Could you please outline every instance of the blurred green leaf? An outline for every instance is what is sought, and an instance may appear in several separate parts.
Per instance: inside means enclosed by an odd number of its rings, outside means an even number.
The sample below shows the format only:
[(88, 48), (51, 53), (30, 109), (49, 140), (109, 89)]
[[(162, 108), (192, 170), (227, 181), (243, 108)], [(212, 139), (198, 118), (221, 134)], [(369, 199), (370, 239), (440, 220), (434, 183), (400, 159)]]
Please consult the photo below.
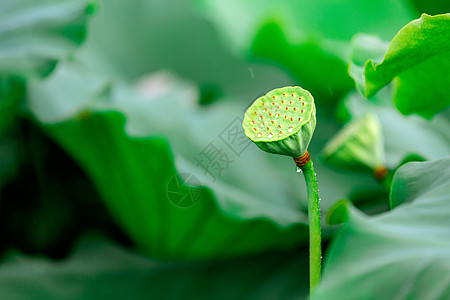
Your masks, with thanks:
[[(124, 119), (119, 114), (111, 113), (94, 114), (83, 121), (73, 121), (50, 128), (50, 132), (83, 166), (99, 189), (108, 206), (123, 228), (152, 255), (159, 257), (200, 258), (227, 256), (260, 251), (266, 248), (281, 248), (306, 240), (305, 215), (293, 206), (289, 208), (279, 203), (271, 203), (227, 183), (213, 195), (207, 188), (201, 188), (197, 196), (191, 195), (193, 188), (174, 190), (167, 186), (173, 180), (177, 180), (171, 154), (165, 141), (159, 138), (147, 139), (129, 139), (123, 131)], [(186, 208), (177, 207), (169, 197), (169, 192), (180, 193), (180, 198), (187, 197), (194, 205)]]
[[(220, 87), (218, 94), (223, 94), (228, 101), (241, 101), (241, 103), (249, 103), (261, 93), (277, 87), (292, 84), (292, 80), (281, 71), (272, 66), (246, 62), (242, 57), (234, 57), (226, 46), (222, 44), (216, 31), (207, 20), (194, 11), (193, 2), (181, 0), (133, 0), (133, 6), (128, 2), (120, 0), (103, 1), (101, 9), (91, 23), (88, 39), (78, 55), (91, 67), (104, 71), (112, 76), (132, 82), (149, 73), (165, 70), (175, 76), (180, 76), (187, 80), (192, 80), (204, 90), (215, 86)], [(202, 103), (206, 98), (201, 98)]]
[(0, 242), (0, 254), (5, 248), (16, 247), (28, 253), (43, 252), (54, 257), (61, 257), (67, 254), (77, 236), (87, 228), (116, 229), (109, 231), (114, 233), (118, 231), (113, 224), (92, 184), (75, 163), (62, 150), (43, 134), (38, 126), (22, 118), (17, 118), (17, 125), (11, 133), (0, 140), (0, 234), (2, 238)]
[(224, 36), (225, 44), (235, 52), (248, 56), (253, 60), (274, 63), (281, 66), (286, 70), (305, 88), (311, 91), (317, 100), (317, 105), (334, 103), (336, 99), (353, 86), (347, 72), (345, 64), (348, 54), (348, 42), (353, 35), (359, 32), (374, 33), (382, 37), (392, 38), (396, 30), (415, 15), (404, 1), (362, 1), (349, 0), (336, 2), (328, 0), (316, 1), (255, 1), (249, 0), (245, 1), (235, 0), (225, 2), (205, 0), (197, 0), (199, 10), (220, 29)]
[(51, 261), (47, 259), (27, 257), (15, 252), (9, 254), (0, 266), (0, 299), (43, 299), (47, 300), (80, 299), (86, 300), (103, 298), (114, 299), (258, 299), (264, 298), (277, 299), (305, 299), (308, 291), (308, 276), (307, 251), (303, 250), (289, 253), (269, 254), (230, 260), (223, 260), (212, 262), (194, 262), (190, 263), (170, 262), (151, 260), (139, 254), (127, 250), (102, 238), (90, 236), (82, 239), (70, 257), (63, 261)]
[(393, 1), (385, 0), (377, 1), (373, 0), (365, 1), (350, 0), (340, 1), (329, 0), (311, 1), (286, 0), (282, 1), (232, 0), (226, 2), (207, 0), (196, 0), (198, 6), (202, 13), (214, 23), (224, 34), (227, 42), (235, 50), (246, 51), (253, 42), (255, 34), (267, 21), (272, 20), (284, 25), (287, 37), (313, 37), (344, 41), (349, 41), (355, 33), (361, 32), (377, 34), (382, 38), (392, 38), (396, 31), (413, 17), (416, 13), (411, 10), (407, 1)]
[(279, 64), (287, 70), (301, 83), (303, 87), (311, 92), (317, 100), (316, 102), (319, 108), (334, 101), (338, 97), (353, 87), (353, 83), (347, 73), (347, 69), (343, 58), (338, 56), (339, 52), (345, 52), (346, 45), (338, 42), (325, 41), (325, 39), (313, 38), (290, 41), (284, 34), (285, 30), (276, 22), (269, 22), (261, 26), (255, 37), (253, 43), (249, 52), (250, 56), (258, 60), (262, 59)]
[(66, 57), (84, 40), (86, 33), (86, 24), (87, 16), (93, 12), (95, 6), (90, 1), (82, 0), (69, 0), (65, 1), (49, 0), (36, 1), (32, 0), (2, 0), (0, 4), (0, 73), (11, 73), (19, 75), (45, 75), (52, 71), (58, 59)]
[(48, 75), (54, 68), (59, 59), (67, 58), (84, 39), (86, 34), (86, 24), (87, 18), (94, 10), (94, 5), (92, 1), (78, 0), (61, 1), (49, 0), (36, 1), (28, 0), (6, 0), (0, 2), (0, 191), (4, 184), (17, 174), (20, 157), (23, 153), (23, 143), (20, 130), (16, 126), (18, 122), (16, 118), (22, 101), (25, 96), (26, 82), (23, 77), (31, 77)]
[(384, 86), (395, 78), (395, 89), (394, 103), (401, 113), (406, 115), (415, 113), (429, 119), (450, 105), (450, 98), (448, 94), (448, 86), (450, 86), (450, 75), (448, 71), (450, 67), (450, 14), (431, 16), (424, 14), (420, 19), (412, 21), (399, 31), (391, 42), (382, 62), (377, 63), (369, 59), (365, 66), (365, 93), (367, 97), (371, 97)]
[[(79, 83), (94, 76), (75, 63), (61, 65), (47, 80), (34, 82), (30, 87), (29, 107), (51, 136), (78, 161), (96, 185), (113, 214), (127, 233), (151, 254), (159, 257), (198, 258), (229, 256), (261, 251), (271, 248), (285, 248), (307, 241), (306, 192), (291, 160), (280, 156), (263, 154), (244, 137), (240, 119), (245, 110), (234, 105), (220, 102), (206, 107), (198, 106), (196, 88), (164, 72), (154, 74), (139, 84), (143, 95), (139, 95), (128, 86), (118, 82), (99, 80), (84, 84)], [(319, 180), (324, 186), (321, 190), (324, 210), (345, 195), (357, 185), (367, 185), (364, 177), (341, 176), (341, 183), (335, 181), (335, 173), (318, 165)], [(179, 199), (195, 192), (199, 195), (192, 207), (182, 209), (171, 203), (169, 183), (180, 178), (183, 173), (195, 175), (202, 188), (182, 184)], [(218, 170), (212, 165), (207, 172), (200, 163), (206, 164), (206, 157), (200, 153), (212, 145), (220, 150), (224, 170)], [(240, 143), (246, 148), (234, 148)], [(322, 140), (327, 136), (324, 130)]]
[[(209, 111), (214, 111), (214, 116), (201, 123), (203, 127), (194, 127), (199, 134), (195, 139), (195, 147), (187, 147), (182, 143), (173, 144), (172, 138), (177, 135), (175, 125), (171, 125), (172, 130), (164, 133), (155, 129), (154, 133), (170, 140), (171, 147), (192, 162), (192, 158), (196, 155), (234, 119), (242, 115), (246, 108), (258, 97), (274, 88), (295, 83), (272, 65), (245, 62), (241, 54), (237, 57), (232, 55), (229, 50), (237, 50), (234, 43), (221, 43), (219, 32), (211, 28), (211, 24), (195, 12), (191, 4), (181, 0), (159, 1), (151, 1), (137, 0), (133, 6), (119, 0), (111, 0), (104, 3), (102, 9), (93, 21), (89, 38), (77, 57), (90, 67), (114, 78), (119, 78), (128, 82), (156, 71), (172, 76), (180, 75), (184, 79), (198, 82), (202, 94), (201, 103), (208, 102), (208, 87), (220, 87), (214, 93), (223, 94), (216, 107), (208, 107)], [(333, 74), (334, 66), (342, 76), (316, 84), (315, 80), (310, 80), (311, 84), (317, 87), (318, 94), (327, 96), (327, 101), (337, 99), (339, 90), (336, 85), (349, 80), (342, 61), (346, 61), (345, 49), (340, 42), (335, 42), (308, 35), (305, 40), (309, 43), (302, 48), (305, 55), (310, 55), (328, 63), (333, 67), (322, 65), (318, 69), (316, 79), (323, 74)], [(321, 189), (324, 210), (337, 200), (345, 196), (357, 186), (370, 186), (376, 184), (366, 178), (350, 174), (345, 175), (344, 184), (338, 183), (334, 178), (341, 173), (316, 163)], [(319, 152), (325, 142), (338, 129), (328, 110), (323, 110), (317, 113), (320, 121), (310, 148), (312, 155)], [(265, 165), (267, 160), (275, 160), (287, 168), (292, 168), (289, 160), (271, 158), (259, 158), (258, 166)], [(297, 185), (298, 177), (280, 175), (286, 183)], [(201, 118), (208, 115), (206, 108), (197, 112), (197, 108), (189, 111)], [(274, 187), (273, 191), (284, 193), (293, 189), (288, 186)], [(303, 43), (304, 38), (288, 35), (287, 39)], [(191, 118), (186, 118), (178, 128), (184, 128), (191, 123)], [(292, 199), (304, 197), (302, 191), (288, 192), (297, 194)], [(247, 157), (260, 156), (249, 148)], [(154, 128), (164, 128), (156, 121), (150, 125)], [(304, 61), (301, 63), (311, 69), (313, 62)], [(238, 171), (248, 165), (237, 162), (241, 166), (232, 169)], [(319, 96), (315, 99), (321, 103), (326, 103), (325, 98)], [(188, 130), (179, 135), (190, 137), (192, 133)], [(406, 13), (404, 8), (396, 8), (400, 15)], [(234, 106), (230, 107), (220, 102), (234, 102)], [(239, 178), (241, 172), (233, 172), (229, 177), (235, 176)], [(251, 184), (251, 190), (257, 190), (258, 186)], [(250, 189), (246, 184), (237, 182), (245, 188)], [(252, 37), (248, 42), (249, 46), (253, 41)], [(222, 120), (216, 123), (213, 118)], [(237, 31), (241, 37), (241, 28)], [(217, 20), (210, 20), (215, 25)], [(192, 138), (187, 142), (192, 145)], [(387, 30), (394, 33), (396, 29)], [(284, 19), (280, 24), (285, 25)], [(265, 24), (266, 19), (260, 23)]]
[[(169, 139), (171, 147), (182, 154), (189, 161), (222, 132), (233, 119), (242, 115), (246, 108), (258, 97), (274, 88), (294, 84), (283, 73), (273, 66), (245, 62), (241, 56), (235, 57), (229, 53), (230, 46), (234, 49), (234, 44), (230, 43), (225, 45), (220, 41), (218, 32), (213, 30), (210, 24), (195, 12), (191, 4), (181, 0), (159, 1), (137, 0), (134, 6), (120, 0), (111, 0), (103, 3), (102, 9), (93, 21), (88, 41), (76, 56), (90, 67), (111, 77), (129, 82), (156, 71), (174, 77), (178, 75), (187, 80), (193, 80), (198, 83), (202, 94), (200, 101), (205, 102), (205, 87), (217, 86), (221, 89), (213, 91), (225, 95), (217, 101), (217, 106), (200, 109), (189, 103), (191, 117), (182, 119), (183, 121), (177, 128), (192, 128), (188, 124), (200, 124), (194, 128), (199, 135), (191, 139), (192, 131), (186, 130), (177, 134), (176, 127), (173, 123), (170, 131), (162, 132), (158, 131), (167, 120), (159, 118), (150, 124), (140, 126), (153, 128), (156, 135)], [(344, 179), (345, 185), (337, 183), (334, 178), (340, 173), (315, 163), (319, 176), (324, 209), (345, 195), (356, 186), (374, 185), (364, 177), (347, 174)], [(310, 147), (312, 155), (319, 152), (325, 142), (337, 128), (327, 109), (317, 113), (320, 120), (313, 140)], [(328, 61), (334, 61), (337, 54), (329, 49), (337, 43), (329, 43), (313, 38), (304, 51), (322, 50), (317, 56)], [(283, 183), (273, 188), (270, 198), (278, 192), (283, 194), (292, 189), (289, 184), (297, 185), (299, 179), (280, 171)], [(291, 161), (281, 158), (263, 158), (249, 147), (246, 160), (258, 157), (254, 164), (259, 167), (265, 165), (267, 160), (274, 160), (291, 170)], [(233, 167), (234, 172), (227, 177), (240, 178), (241, 169), (248, 166), (237, 161), (238, 167)], [(329, 96), (329, 85), (334, 85), (333, 81), (328, 81), (322, 90)], [(241, 184), (246, 189), (258, 190), (258, 185)], [(296, 196), (289, 196), (293, 199), (304, 197), (301, 190), (293, 192)], [(146, 109), (136, 108), (144, 115), (141, 119), (148, 123), (145, 113)], [(171, 139), (178, 135), (190, 138), (180, 142), (180, 138)], [(234, 102), (233, 106), (227, 106), (223, 102)], [(214, 117), (208, 117), (209, 111), (214, 111)], [(185, 147), (186, 143), (192, 145), (194, 140), (195, 147)], [(195, 116), (206, 119), (202, 121), (195, 120)], [(325, 43), (327, 51), (321, 49)], [(405, 10), (399, 9), (401, 16)], [(340, 62), (331, 66), (341, 66)], [(348, 77), (345, 71), (343, 78)], [(342, 56), (341, 49), (338, 57)], [(127, 96), (123, 98), (134, 98)]]
[[(450, 292), (450, 266), (448, 258), (450, 254), (450, 180), (450, 157), (435, 161), (405, 164), (397, 172), (393, 181), (391, 201), (396, 204), (407, 202), (387, 213), (374, 217), (365, 216), (350, 206), (348, 224), (344, 225), (328, 251), (322, 280), (312, 299), (316, 300), (325, 299), (446, 299)], [(438, 181), (431, 184), (425, 184), (433, 181), (437, 174), (441, 175)]]
[[(292, 194), (280, 178), (269, 184), (273, 179), (255, 176), (250, 158), (249, 166), (243, 166), (234, 171), (241, 175), (214, 173), (215, 179), (191, 162), (211, 142), (221, 143), (218, 136), (230, 122), (230, 106), (213, 111), (195, 112), (195, 107), (189, 107), (196, 102), (195, 90), (184, 83), (158, 76), (150, 83), (152, 95), (147, 99), (140, 97), (130, 89), (116, 83), (105, 94), (102, 80), (97, 84), (87, 84), (77, 94), (78, 81), (91, 78), (73, 64), (68, 67), (59, 69), (48, 80), (30, 87), (30, 106), (40, 120), (47, 123), (47, 130), (86, 170), (100, 191), (121, 226), (151, 254), (159, 257), (200, 258), (227, 256), (258, 251), (268, 248), (280, 248), (306, 240), (307, 234), (305, 208), (301, 209), (298, 193)], [(179, 208), (171, 202), (169, 183), (177, 178), (172, 154), (165, 140), (160, 137), (173, 136), (171, 141), (177, 149), (184, 149), (183, 155), (174, 154), (183, 173), (193, 174), (204, 185), (214, 187), (214, 193), (208, 188), (195, 189), (199, 194), (189, 196), (195, 205), (187, 208)], [(191, 187), (180, 189), (181, 198), (193, 192)], [(230, 151), (223, 152), (234, 161), (240, 158)], [(113, 111), (121, 111), (127, 118), (126, 125), (124, 116)], [(70, 98), (66, 96), (69, 89), (73, 91)], [(279, 192), (284, 185), (287, 192)], [(253, 186), (253, 191), (245, 190)], [(262, 165), (259, 169), (270, 167)], [(60, 101), (65, 98), (64, 105)], [(68, 78), (69, 73), (73, 80)]]

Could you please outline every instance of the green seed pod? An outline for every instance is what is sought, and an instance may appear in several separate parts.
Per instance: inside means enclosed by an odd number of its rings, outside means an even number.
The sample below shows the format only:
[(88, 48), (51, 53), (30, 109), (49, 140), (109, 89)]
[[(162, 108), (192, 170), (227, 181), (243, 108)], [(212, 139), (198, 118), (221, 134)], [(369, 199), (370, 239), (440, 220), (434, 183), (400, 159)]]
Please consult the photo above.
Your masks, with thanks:
[(322, 153), (322, 157), (326, 163), (341, 169), (348, 169), (375, 172), (376, 177), (383, 177), (386, 175), (385, 160), (384, 143), (382, 138), (381, 125), (375, 114), (368, 114), (367, 115), (355, 121), (352, 121), (343, 128), (325, 147)]
[(314, 103), (314, 99), (309, 92), (299, 87), (285, 87), (272, 90), (264, 96), (257, 99), (246, 112), (244, 117), (243, 126), (246, 136), (252, 140), (258, 147), (267, 152), (295, 157), (303, 155), (306, 151), (312, 137), (316, 124), (316, 111)]

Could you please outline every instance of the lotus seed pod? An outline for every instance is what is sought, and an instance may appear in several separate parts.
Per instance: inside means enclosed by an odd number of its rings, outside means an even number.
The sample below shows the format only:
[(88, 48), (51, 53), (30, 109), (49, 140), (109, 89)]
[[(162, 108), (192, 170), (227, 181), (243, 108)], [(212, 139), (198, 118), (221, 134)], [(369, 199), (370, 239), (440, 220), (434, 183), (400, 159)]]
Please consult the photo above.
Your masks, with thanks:
[(373, 114), (367, 114), (367, 115), (346, 125), (325, 147), (322, 153), (322, 158), (329, 164), (342, 169), (348, 169), (375, 172), (376, 177), (385, 177), (384, 171), (387, 171), (385, 167), (385, 159), (384, 144), (382, 134), (381, 125), (377, 117)]
[(309, 92), (299, 87), (285, 87), (272, 90), (264, 96), (257, 99), (246, 112), (244, 117), (243, 126), (246, 136), (252, 140), (258, 147), (267, 152), (295, 157), (299, 157), (305, 153), (310, 142), (316, 126), (316, 111), (314, 103), (314, 99)]

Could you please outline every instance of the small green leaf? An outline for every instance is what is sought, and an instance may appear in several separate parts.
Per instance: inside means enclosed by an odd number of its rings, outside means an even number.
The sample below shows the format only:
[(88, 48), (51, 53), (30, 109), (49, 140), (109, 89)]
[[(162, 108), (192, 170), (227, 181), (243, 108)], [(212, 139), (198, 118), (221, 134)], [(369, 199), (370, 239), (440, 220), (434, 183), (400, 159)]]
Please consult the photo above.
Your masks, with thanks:
[(347, 221), (349, 212), (348, 211), (348, 200), (344, 199), (335, 203), (329, 210), (326, 215), (326, 223), (329, 225), (335, 225), (343, 223)]
[(394, 204), (404, 203), (391, 211), (374, 217), (367, 217), (350, 206), (348, 223), (344, 225), (333, 242), (326, 256), (323, 279), (312, 298), (313, 300), (330, 299), (447, 299), (450, 294), (450, 223), (450, 157), (435, 161), (406, 164), (397, 170), (392, 189), (392, 200)]
[(448, 86), (450, 86), (450, 42), (450, 14), (431, 16), (424, 14), (420, 19), (412, 21), (399, 31), (391, 42), (382, 62), (378, 64), (369, 59), (365, 66), (365, 93), (367, 97), (371, 97), (395, 78), (395, 88), (394, 103), (401, 113), (406, 115), (415, 113), (429, 119), (437, 113), (450, 105), (450, 98), (448, 94)]

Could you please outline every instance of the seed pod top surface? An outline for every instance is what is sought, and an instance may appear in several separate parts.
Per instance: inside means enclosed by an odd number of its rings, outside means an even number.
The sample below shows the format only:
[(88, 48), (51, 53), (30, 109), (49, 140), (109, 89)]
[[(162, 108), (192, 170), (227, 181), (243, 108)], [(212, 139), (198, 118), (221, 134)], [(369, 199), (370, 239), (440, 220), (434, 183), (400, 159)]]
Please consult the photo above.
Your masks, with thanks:
[(257, 99), (246, 112), (243, 123), (245, 134), (263, 150), (268, 152), (296, 157), (305, 153), (310, 141), (315, 128), (316, 122), (314, 99), (308, 91), (298, 87), (286, 87), (275, 89)]

